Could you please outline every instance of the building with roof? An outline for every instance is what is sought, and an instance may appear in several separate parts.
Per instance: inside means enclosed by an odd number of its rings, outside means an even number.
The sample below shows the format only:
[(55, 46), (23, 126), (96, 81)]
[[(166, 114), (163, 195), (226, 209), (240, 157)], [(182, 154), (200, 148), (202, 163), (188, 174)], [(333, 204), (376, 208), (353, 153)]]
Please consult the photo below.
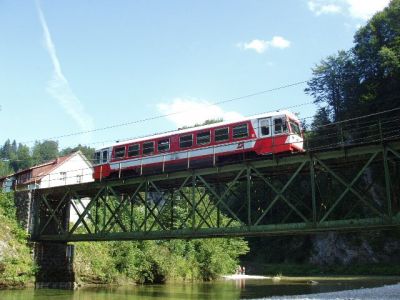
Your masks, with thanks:
[(18, 191), (30, 190), (54, 187), (59, 186), (76, 184), (93, 181), (92, 173), (93, 173), (92, 165), (84, 155), (80, 150), (69, 155), (61, 157), (43, 164), (37, 165), (25, 170), (19, 171), (12, 175), (6, 178), (14, 177), (13, 190)]
[[(11, 175), (0, 178), (0, 189), (6, 192), (14, 191), (14, 199), (16, 207), (17, 218), (21, 225), (30, 233), (32, 229), (32, 223), (31, 214), (33, 207), (33, 190), (90, 182), (94, 181), (92, 174), (93, 170), (91, 162), (83, 155), (81, 151), (77, 151), (66, 156), (60, 157), (51, 161), (23, 170), (17, 172)], [(76, 213), (72, 211), (72, 217), (76, 217)], [(78, 206), (78, 210), (83, 208)]]
[(8, 176), (0, 177), (0, 190), (4, 191), (5, 192), (10, 192), (14, 190), (15, 176), (12, 175)]

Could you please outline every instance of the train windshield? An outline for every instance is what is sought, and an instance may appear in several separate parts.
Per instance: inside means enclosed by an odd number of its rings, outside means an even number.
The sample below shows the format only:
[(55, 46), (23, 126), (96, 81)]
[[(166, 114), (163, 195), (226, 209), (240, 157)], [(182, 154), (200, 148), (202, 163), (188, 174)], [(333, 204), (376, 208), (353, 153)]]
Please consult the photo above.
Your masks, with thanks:
[(296, 134), (300, 136), (301, 136), (301, 131), (299, 125), (299, 124), (292, 120), (289, 121), (292, 133)]

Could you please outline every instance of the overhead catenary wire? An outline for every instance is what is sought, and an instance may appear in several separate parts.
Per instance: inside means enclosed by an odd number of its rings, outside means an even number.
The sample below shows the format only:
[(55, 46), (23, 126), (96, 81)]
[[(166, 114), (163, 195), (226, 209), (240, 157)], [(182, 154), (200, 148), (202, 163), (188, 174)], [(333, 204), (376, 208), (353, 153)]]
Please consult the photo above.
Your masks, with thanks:
[[(328, 127), (332, 127), (336, 125), (342, 125), (342, 129), (346, 130), (348, 133), (352, 133), (352, 130), (347, 130), (342, 124), (349, 123), (356, 120), (366, 119), (370, 117), (392, 112), (400, 110), (400, 106), (392, 109), (361, 116), (331, 123), (314, 126), (312, 131), (308, 131), (308, 133), (321, 129), (325, 129)], [(371, 125), (361, 126), (359, 125), (364, 125), (373, 122), (372, 125), (376, 125), (378, 124), (374, 120), (365, 120), (367, 121), (357, 123), (357, 129), (358, 133), (365, 128), (369, 128)], [(336, 136), (338, 134), (335, 132), (331, 133), (327, 133), (322, 136), (317, 136), (312, 139), (316, 140), (326, 139), (332, 136)], [(393, 117), (386, 118), (381, 121), (382, 125), (398, 120), (398, 117), (392, 116)], [(154, 135), (139, 136), (141, 137), (130, 138), (128, 139), (133, 139), (147, 137), (151, 138)], [(16, 159), (7, 159), (10, 161), (23, 161)], [(164, 132), (166, 134), (172, 132), (176, 132), (176, 130), (172, 131)], [(314, 116), (309, 116), (301, 119), (311, 118)], [(86, 158), (90, 161), (94, 161), (94, 159)], [(160, 132), (155, 135), (161, 134)], [(195, 130), (195, 127), (192, 128)], [(0, 160), (4, 160), (2, 159), (0, 158)]]
[[(380, 142), (382, 138), (388, 140), (396, 138), (400, 138), (400, 130), (396, 124), (387, 128), (385, 132), (384, 131), (385, 136), (382, 136), (382, 132), (372, 132), (368, 126), (364, 126), (365, 130), (359, 130), (359, 128), (353, 128), (352, 131), (347, 131), (350, 133), (353, 131), (362, 136), (360, 137), (351, 139), (351, 143), (347, 143), (343, 144), (343, 141), (339, 140), (336, 142), (329, 143), (324, 145), (320, 140), (317, 146), (311, 147), (306, 150), (311, 151), (317, 151), (333, 149), (338, 147), (354, 145), (358, 145), (368, 143)], [(368, 116), (382, 114), (388, 111), (383, 111), (383, 112), (366, 115), (358, 118), (353, 118), (348, 120), (347, 122), (357, 119), (369, 117)], [(399, 121), (399, 118), (392, 117), (393, 120), (383, 120), (382, 122), (390, 123), (391, 122)], [(69, 172), (88, 170), (87, 168), (81, 169), (69, 170)], [(329, 141), (331, 137), (324, 135), (322, 138)], [(37, 176), (30, 179), (31, 180), (40, 179), (42, 176)], [(286, 144), (285, 142), (281, 144), (276, 144), (273, 146), (278, 146)], [(64, 178), (73, 178), (77, 176), (75, 175), (73, 176), (69, 176)], [(372, 125), (377, 120), (371, 120)], [(225, 145), (212, 146), (215, 147), (221, 147)], [(92, 173), (81, 174), (84, 175), (91, 175)], [(52, 179), (48, 181), (59, 180), (60, 179)], [(341, 124), (345, 121), (341, 121), (336, 124), (342, 123)], [(151, 156), (146, 157), (151, 159)], [(353, 142), (358, 141), (357, 144)], [(325, 126), (321, 125), (320, 128)]]
[[(95, 132), (107, 130), (120, 127), (141, 123), (179, 114), (187, 112), (189, 110), (181, 110), (183, 111), (174, 112), (166, 114), (163, 114), (136, 120), (115, 124), (97, 128), (89, 130), (80, 131), (46, 138), (38, 139), (40, 141), (58, 139), (74, 136)], [(307, 80), (302, 80), (304, 81), (300, 81), (261, 91), (237, 97), (231, 98), (224, 100), (213, 102), (206, 105), (207, 108), (213, 106), (241, 100), (271, 92), (280, 90), (296, 86), (303, 84), (307, 82)], [(32, 143), (38, 141), (38, 140), (30, 140), (21, 142), (25, 144)], [(299, 106), (295, 105), (290, 107), (291, 108), (297, 107)]]

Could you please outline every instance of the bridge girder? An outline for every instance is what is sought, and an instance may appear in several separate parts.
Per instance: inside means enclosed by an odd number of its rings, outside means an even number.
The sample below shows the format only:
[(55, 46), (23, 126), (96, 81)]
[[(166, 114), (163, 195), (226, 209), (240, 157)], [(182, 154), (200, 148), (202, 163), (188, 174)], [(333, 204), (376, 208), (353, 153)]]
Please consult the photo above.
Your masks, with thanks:
[[(99, 182), (40, 190), (35, 191), (34, 199), (35, 213), (32, 241), (94, 241), (221, 237), (296, 234), (306, 234), (334, 230), (346, 231), (350, 230), (385, 229), (400, 226), (400, 215), (397, 201), (398, 191), (396, 183), (400, 157), (400, 142), (394, 141), (383, 144), (360, 145), (332, 150), (302, 153), (281, 157), (271, 156), (261, 160), (237, 163), (216, 168), (196, 169), (121, 180)], [(77, 221), (70, 222), (70, 208), (78, 215)]]

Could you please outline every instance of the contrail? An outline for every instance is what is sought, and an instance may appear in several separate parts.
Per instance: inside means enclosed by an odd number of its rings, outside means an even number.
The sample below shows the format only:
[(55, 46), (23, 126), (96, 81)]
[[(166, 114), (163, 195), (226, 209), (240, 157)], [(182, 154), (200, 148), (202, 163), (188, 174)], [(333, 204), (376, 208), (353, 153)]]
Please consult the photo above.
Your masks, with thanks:
[[(94, 127), (92, 117), (86, 113), (83, 105), (76, 95), (75, 95), (62, 71), (59, 59), (58, 59), (54, 43), (53, 43), (49, 29), (42, 10), (39, 1), (36, 1), (37, 8), (41, 25), (43, 30), (45, 47), (49, 54), (53, 67), (53, 77), (48, 83), (46, 90), (52, 97), (56, 99), (65, 110), (79, 126), (82, 131), (91, 131)], [(85, 139), (87, 142), (87, 135)]]

